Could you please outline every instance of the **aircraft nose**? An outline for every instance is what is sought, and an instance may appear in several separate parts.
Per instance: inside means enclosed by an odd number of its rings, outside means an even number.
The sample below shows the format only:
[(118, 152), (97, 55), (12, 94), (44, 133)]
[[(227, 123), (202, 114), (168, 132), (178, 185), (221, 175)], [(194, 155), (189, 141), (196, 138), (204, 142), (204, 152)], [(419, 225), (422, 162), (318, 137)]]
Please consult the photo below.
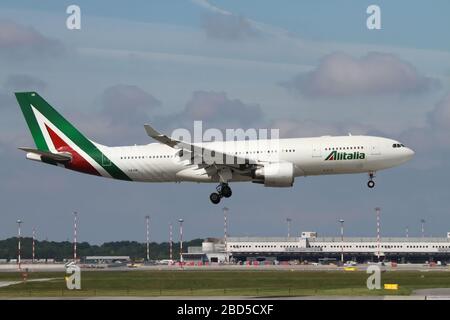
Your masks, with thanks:
[(405, 150), (407, 159), (410, 160), (415, 154), (415, 152), (411, 149), (406, 147)]

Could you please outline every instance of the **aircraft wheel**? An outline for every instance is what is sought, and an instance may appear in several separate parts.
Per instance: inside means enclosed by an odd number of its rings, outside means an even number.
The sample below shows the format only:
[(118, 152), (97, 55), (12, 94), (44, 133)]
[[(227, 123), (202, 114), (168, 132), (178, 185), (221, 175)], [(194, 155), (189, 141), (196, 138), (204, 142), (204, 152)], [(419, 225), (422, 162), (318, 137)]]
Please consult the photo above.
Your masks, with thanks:
[(210, 198), (210, 199), (213, 204), (217, 204), (219, 203), (221, 198), (219, 194), (217, 193), (211, 193)]
[(368, 180), (367, 186), (370, 188), (374, 188), (375, 184), (376, 183), (372, 180), (370, 180), (369, 182)]
[(231, 197), (232, 193), (232, 192), (231, 188), (227, 185), (224, 185), (221, 190), (221, 193), (223, 197), (227, 198)]

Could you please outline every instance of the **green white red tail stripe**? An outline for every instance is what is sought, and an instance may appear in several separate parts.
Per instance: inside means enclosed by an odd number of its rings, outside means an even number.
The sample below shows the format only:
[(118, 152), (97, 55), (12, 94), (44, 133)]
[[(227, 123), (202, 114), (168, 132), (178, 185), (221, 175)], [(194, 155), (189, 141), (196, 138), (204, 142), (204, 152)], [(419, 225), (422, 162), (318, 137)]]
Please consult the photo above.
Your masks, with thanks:
[(82, 156), (66, 143), (62, 138), (46, 125), (45, 126), (47, 131), (51, 139), (54, 146), (58, 152), (69, 152), (72, 156), (72, 161), (65, 166), (70, 169), (94, 175), (100, 175), (99, 171), (90, 163)]
[(60, 152), (71, 152), (73, 160), (65, 166), (70, 169), (86, 173), (124, 180), (132, 180), (104, 154), (108, 147), (99, 145), (88, 139), (62, 116), (41, 97), (36, 92), (21, 92), (15, 94), (37, 147), (40, 151), (47, 151), (55, 153)]

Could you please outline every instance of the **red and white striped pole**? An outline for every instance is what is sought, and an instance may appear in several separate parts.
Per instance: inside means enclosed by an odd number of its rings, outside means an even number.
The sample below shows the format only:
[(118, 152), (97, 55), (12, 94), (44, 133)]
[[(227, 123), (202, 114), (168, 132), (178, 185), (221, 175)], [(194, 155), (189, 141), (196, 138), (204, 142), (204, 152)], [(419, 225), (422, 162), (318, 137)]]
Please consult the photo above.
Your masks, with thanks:
[(180, 231), (180, 265), (182, 269), (183, 267), (183, 254), (182, 256), (183, 248), (183, 219), (179, 219), (180, 228), (179, 233)]
[(169, 228), (169, 259), (172, 260), (173, 260), (173, 227), (172, 223), (170, 223)]
[(73, 224), (74, 232), (74, 241), (73, 239), (74, 244), (73, 257), (74, 262), (76, 262), (77, 258), (77, 216), (78, 216), (77, 212), (74, 212), (74, 226)]
[(422, 238), (426, 237), (425, 236), (425, 228), (424, 230), (425, 219), (421, 219), (421, 228)]
[(19, 219), (17, 220), (18, 228), (18, 269), (21, 270), (21, 224), (24, 222)]
[(379, 262), (380, 260), (380, 213), (381, 209), (380, 207), (376, 207), (375, 209), (377, 218), (377, 256)]
[(36, 230), (37, 229), (33, 228), (32, 233), (32, 263), (35, 263), (35, 246), (36, 234)]
[(287, 226), (287, 237), (290, 238), (290, 231), (291, 223), (292, 219), (290, 218), (286, 218)]
[(223, 208), (224, 220), (224, 240), (225, 262), (228, 262), (228, 256), (227, 239), (227, 213), (229, 209), (226, 207)]
[(151, 260), (149, 258), (149, 224), (150, 216), (147, 215), (145, 218), (146, 218), (146, 255), (147, 261)]
[(341, 225), (341, 262), (343, 265), (344, 261), (344, 245), (343, 247), (344, 239), (344, 219), (340, 219), (339, 221)]

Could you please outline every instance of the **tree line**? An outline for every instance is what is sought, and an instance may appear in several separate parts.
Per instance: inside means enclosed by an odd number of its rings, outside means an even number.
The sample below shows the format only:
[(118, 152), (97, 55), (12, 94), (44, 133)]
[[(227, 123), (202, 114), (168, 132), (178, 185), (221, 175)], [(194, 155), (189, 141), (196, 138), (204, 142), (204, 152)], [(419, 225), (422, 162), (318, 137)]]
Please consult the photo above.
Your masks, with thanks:
[[(140, 243), (136, 241), (116, 241), (114, 242), (106, 242), (100, 245), (92, 245), (87, 242), (83, 242), (77, 243), (77, 257), (81, 258), (86, 256), (101, 255), (105, 255), (110, 256), (114, 255), (127, 256), (135, 260), (146, 258), (146, 243)], [(68, 241), (54, 242), (56, 241), (41, 241), (35, 240), (35, 259), (54, 259), (58, 261), (65, 259), (71, 259), (73, 256), (73, 243)], [(3, 240), (0, 240), (0, 259), (17, 259), (18, 253), (18, 237), (14, 237)], [(151, 260), (169, 259), (169, 243), (165, 242), (161, 243), (151, 242), (149, 246), (150, 256)], [(21, 259), (32, 259), (32, 238), (25, 237), (21, 239)], [(183, 252), (187, 252), (187, 247), (192, 246), (201, 246), (203, 239), (195, 239), (190, 241), (183, 241)], [(179, 243), (173, 241), (173, 260), (179, 259)]]

